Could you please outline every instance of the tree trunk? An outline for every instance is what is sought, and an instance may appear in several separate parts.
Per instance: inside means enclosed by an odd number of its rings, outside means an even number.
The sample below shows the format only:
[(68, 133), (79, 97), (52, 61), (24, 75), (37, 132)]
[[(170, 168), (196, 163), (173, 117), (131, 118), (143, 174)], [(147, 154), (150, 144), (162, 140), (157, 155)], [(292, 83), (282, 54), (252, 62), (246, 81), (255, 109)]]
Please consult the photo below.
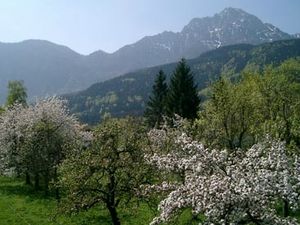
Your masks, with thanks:
[(55, 187), (56, 185), (55, 190), (55, 197), (58, 202), (60, 201), (60, 196), (59, 187), (57, 185), (58, 180), (57, 175), (57, 168), (54, 169), (54, 173)]
[(60, 203), (60, 194), (59, 189), (57, 186), (55, 189), (55, 197), (58, 203), (59, 201)]
[(37, 172), (34, 177), (34, 186), (35, 190), (39, 190), (40, 188), (39, 179), (39, 175)]
[(283, 215), (284, 217), (288, 217), (289, 215), (289, 204), (287, 200), (283, 200)]
[(235, 147), (239, 148), (242, 148), (243, 139), (244, 139), (245, 130), (243, 130), (239, 135), (238, 142), (238, 146)]
[(113, 224), (114, 225), (121, 225), (120, 221), (117, 214), (117, 210), (116, 210), (115, 206), (107, 205), (108, 209), (110, 213)]
[(249, 217), (250, 221), (254, 223), (256, 225), (261, 225), (260, 221), (255, 218), (250, 214), (252, 213), (247, 212), (247, 214)]
[(31, 185), (31, 181), (30, 176), (28, 172), (26, 172), (25, 176), (26, 176), (25, 180), (26, 179), (25, 183), (26, 181), (26, 185)]
[(121, 224), (117, 214), (117, 208), (116, 210), (117, 204), (115, 200), (115, 188), (116, 182), (115, 184), (115, 179), (114, 172), (116, 171), (112, 171), (110, 172), (109, 181), (110, 179), (109, 188), (109, 193), (106, 204), (108, 209), (110, 213), (113, 224), (114, 225), (119, 225)]
[(47, 171), (44, 176), (45, 188), (45, 195), (47, 196), (49, 193), (49, 174)]

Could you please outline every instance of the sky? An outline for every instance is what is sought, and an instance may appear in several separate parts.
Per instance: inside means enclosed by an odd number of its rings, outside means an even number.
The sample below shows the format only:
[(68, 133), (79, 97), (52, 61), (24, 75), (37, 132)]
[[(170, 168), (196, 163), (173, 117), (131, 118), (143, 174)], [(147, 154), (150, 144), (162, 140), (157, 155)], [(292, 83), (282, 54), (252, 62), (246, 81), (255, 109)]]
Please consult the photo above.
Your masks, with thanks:
[(153, 35), (165, 31), (170, 31), (179, 32), (192, 18), (199, 17), (212, 16), (227, 7), (240, 8), (259, 17), (262, 21), (270, 23), (289, 33), (300, 33), (300, 0), (0, 0), (0, 42), (18, 42), (29, 39), (41, 39), (67, 46), (76, 51), (82, 54), (89, 54), (97, 50), (103, 50), (110, 53), (115, 51), (125, 45), (133, 43), (145, 36)]

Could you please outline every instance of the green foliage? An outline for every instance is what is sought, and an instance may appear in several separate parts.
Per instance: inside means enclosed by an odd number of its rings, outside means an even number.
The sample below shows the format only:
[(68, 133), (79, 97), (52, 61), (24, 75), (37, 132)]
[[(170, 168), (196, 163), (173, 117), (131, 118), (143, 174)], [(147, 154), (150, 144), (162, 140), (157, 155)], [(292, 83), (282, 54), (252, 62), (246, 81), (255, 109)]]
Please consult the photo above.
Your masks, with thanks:
[(196, 124), (198, 131), (199, 138), (207, 144), (212, 146), (225, 147), (232, 149), (241, 148), (245, 148), (257, 142), (257, 140), (267, 134), (285, 141), (290, 146), (299, 146), (299, 140), (300, 96), (300, 85), (299, 81), (300, 67), (300, 63), (299, 59), (292, 59), (285, 62), (280, 67), (266, 67), (264, 71), (258, 73), (251, 71), (244, 71), (241, 80), (235, 83), (223, 77), (220, 80), (213, 84), (210, 90), (211, 94), (208, 101), (203, 104), (203, 109), (200, 113), (200, 117)]
[(197, 113), (199, 108), (200, 100), (198, 96), (196, 84), (195, 86), (194, 81), (190, 68), (187, 64), (185, 59), (182, 59), (178, 64), (171, 78), (168, 92), (166, 102), (166, 109), (168, 116), (172, 117), (176, 114), (184, 118), (193, 119), (197, 117)]
[(10, 106), (16, 103), (26, 105), (27, 93), (27, 91), (24, 85), (24, 82), (15, 80), (16, 81), (9, 81), (8, 86), (8, 94), (6, 102), (7, 107), (8, 106)]
[[(56, 167), (62, 160), (65, 156), (68, 147), (69, 147), (66, 143), (68, 142), (64, 136), (59, 128), (60, 124), (55, 124), (51, 121), (45, 119), (36, 123), (33, 128), (34, 129), (34, 133), (30, 139), (25, 141), (22, 147), (23, 167), (25, 167), (26, 174), (34, 179), (36, 189), (40, 189), (40, 178), (43, 178), (44, 188), (47, 194), (49, 188), (49, 184), (52, 179), (57, 180), (57, 171)], [(70, 143), (73, 140), (69, 140)]]
[(163, 121), (163, 116), (166, 115), (165, 103), (167, 92), (166, 76), (162, 70), (160, 70), (154, 82), (152, 93), (152, 94), (149, 98), (145, 112), (145, 116), (148, 123), (150, 127), (159, 126)]
[(152, 174), (149, 170), (148, 166), (144, 165), (143, 154), (143, 149), (145, 137), (145, 132), (142, 126), (136, 119), (128, 118), (124, 119), (110, 119), (106, 120), (95, 130), (94, 139), (89, 147), (79, 154), (72, 154), (64, 161), (60, 167), (60, 185), (67, 194), (63, 199), (62, 210), (70, 212), (77, 212), (91, 208), (98, 205), (105, 207), (110, 213), (113, 224), (120, 224), (119, 216), (117, 210), (121, 206), (128, 205), (133, 200), (135, 195), (141, 184), (150, 182)]
[[(100, 110), (110, 113), (113, 117), (122, 117), (128, 115), (142, 115), (145, 109), (146, 103), (151, 92), (156, 75), (161, 68), (165, 72), (167, 82), (178, 63), (173, 63), (155, 67), (149, 68), (129, 73), (119, 77), (103, 82), (95, 84), (83, 91), (65, 96), (69, 101), (71, 112), (76, 113), (79, 118), (86, 123), (95, 124), (99, 122), (102, 118), (100, 113)], [(273, 42), (255, 46), (243, 44), (222, 47), (215, 50), (204, 53), (200, 56), (194, 59), (187, 60), (187, 64), (189, 65), (194, 76), (195, 82), (198, 86), (198, 91), (205, 89), (213, 82), (219, 79), (221, 73), (227, 73), (229, 79), (239, 79), (241, 71), (246, 67), (258, 68), (256, 70), (262, 70), (264, 66), (271, 63), (277, 66), (285, 60), (300, 55), (300, 38), (293, 40), (286, 40)], [(112, 92), (118, 97), (118, 101), (113, 103), (98, 103), (96, 99), (100, 99)], [(128, 102), (128, 96), (141, 96), (141, 101)], [(91, 98), (88, 102), (87, 98)]]
[(260, 84), (260, 90), (263, 100), (261, 107), (263, 110), (261, 113), (265, 118), (262, 129), (262, 132), (269, 133), (275, 137), (285, 141), (289, 147), (300, 147), (300, 135), (299, 131), (300, 123), (300, 58), (296, 59), (292, 59), (285, 62), (278, 68), (267, 67), (265, 71)]
[[(0, 177), (0, 225), (21, 225), (25, 224), (38, 225), (111, 225), (110, 215), (106, 211), (106, 210), (100, 207), (96, 207), (88, 211), (79, 213), (76, 215), (69, 216), (57, 214), (57, 200), (50, 196), (46, 197), (41, 193), (34, 190), (29, 186), (25, 185), (21, 180), (14, 178)], [(129, 207), (123, 207), (120, 211), (120, 217), (124, 225), (140, 225), (149, 224), (154, 216), (153, 212), (149, 208), (146, 203), (142, 203), (137, 206)]]
[(256, 92), (257, 88), (254, 81), (258, 76), (252, 75), (244, 74), (242, 81), (238, 84), (235, 84), (223, 77), (211, 86), (211, 95), (208, 101), (204, 104), (204, 108), (200, 113), (200, 118), (197, 122), (200, 128), (199, 135), (203, 136), (206, 142), (210, 145), (221, 147), (227, 147), (231, 149), (246, 147), (253, 144), (253, 140), (249, 137), (249, 133), (251, 133), (252, 125), (259, 122), (259, 117), (255, 112), (257, 102), (259, 99)]

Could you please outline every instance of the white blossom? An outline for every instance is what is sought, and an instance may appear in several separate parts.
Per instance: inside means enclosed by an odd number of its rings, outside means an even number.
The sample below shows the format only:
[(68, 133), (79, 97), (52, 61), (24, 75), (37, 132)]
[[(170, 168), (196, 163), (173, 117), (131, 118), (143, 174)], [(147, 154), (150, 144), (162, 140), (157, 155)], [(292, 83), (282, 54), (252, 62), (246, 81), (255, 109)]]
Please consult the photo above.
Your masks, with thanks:
[[(298, 208), (299, 198), (300, 170), (298, 158), (294, 159), (287, 155), (284, 143), (280, 142), (267, 140), (262, 143), (256, 144), (246, 151), (238, 150), (234, 152), (226, 150), (207, 149), (200, 143), (193, 140), (184, 133), (179, 135), (174, 137), (173, 151), (169, 151), (165, 154), (156, 152), (162, 152), (159, 148), (152, 154), (145, 155), (146, 161), (161, 170), (172, 172), (180, 172), (184, 174), (184, 179), (182, 183), (171, 183), (165, 182), (161, 185), (151, 186), (147, 187), (146, 190), (164, 191), (169, 190), (168, 196), (160, 202), (158, 208), (160, 215), (153, 220), (151, 224), (158, 224), (169, 220), (176, 214), (178, 210), (190, 207), (194, 214), (202, 214), (206, 217), (205, 224), (237, 224), (243, 221), (253, 222), (257, 221), (257, 224), (275, 224), (279, 225), (288, 224), (298, 224), (297, 221), (289, 217), (284, 218), (279, 216), (276, 211), (274, 205), (283, 200), (288, 202), (290, 208), (294, 209)], [(153, 149), (162, 146), (168, 135), (167, 131), (153, 130), (149, 134)]]
[[(27, 107), (17, 104), (7, 109), (0, 117), (0, 154), (2, 170), (12, 168), (21, 169), (21, 164), (25, 164), (29, 165), (34, 163), (32, 162), (28, 162), (28, 156), (33, 155), (38, 157), (37, 162), (48, 162), (49, 153), (46, 144), (40, 135), (39, 126), (45, 126), (50, 131), (55, 132), (59, 135), (62, 141), (61, 149), (67, 149), (69, 144), (77, 142), (79, 143), (91, 141), (92, 137), (91, 133), (83, 131), (82, 126), (69, 112), (64, 101), (56, 97), (52, 97), (40, 100), (35, 104)], [(58, 160), (53, 160), (57, 163), (58, 163)], [(45, 151), (41, 150), (45, 147)]]

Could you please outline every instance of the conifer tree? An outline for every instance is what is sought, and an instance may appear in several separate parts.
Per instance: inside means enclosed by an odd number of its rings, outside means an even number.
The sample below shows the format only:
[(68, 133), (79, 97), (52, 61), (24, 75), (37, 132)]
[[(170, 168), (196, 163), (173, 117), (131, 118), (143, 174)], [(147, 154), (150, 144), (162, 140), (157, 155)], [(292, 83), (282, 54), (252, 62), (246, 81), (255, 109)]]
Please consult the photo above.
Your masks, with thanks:
[(181, 59), (176, 68), (170, 81), (168, 93), (166, 100), (166, 108), (168, 116), (172, 117), (176, 114), (184, 118), (193, 119), (197, 117), (198, 107), (199, 107), (200, 99), (197, 93), (197, 87), (194, 83), (193, 75), (192, 74), (190, 68), (186, 63), (186, 59)]
[(165, 115), (165, 98), (167, 94), (167, 90), (166, 77), (163, 71), (161, 70), (160, 70), (155, 80), (153, 87), (152, 94), (149, 98), (149, 99), (145, 113), (146, 120), (150, 127), (159, 126), (163, 119), (163, 115)]

